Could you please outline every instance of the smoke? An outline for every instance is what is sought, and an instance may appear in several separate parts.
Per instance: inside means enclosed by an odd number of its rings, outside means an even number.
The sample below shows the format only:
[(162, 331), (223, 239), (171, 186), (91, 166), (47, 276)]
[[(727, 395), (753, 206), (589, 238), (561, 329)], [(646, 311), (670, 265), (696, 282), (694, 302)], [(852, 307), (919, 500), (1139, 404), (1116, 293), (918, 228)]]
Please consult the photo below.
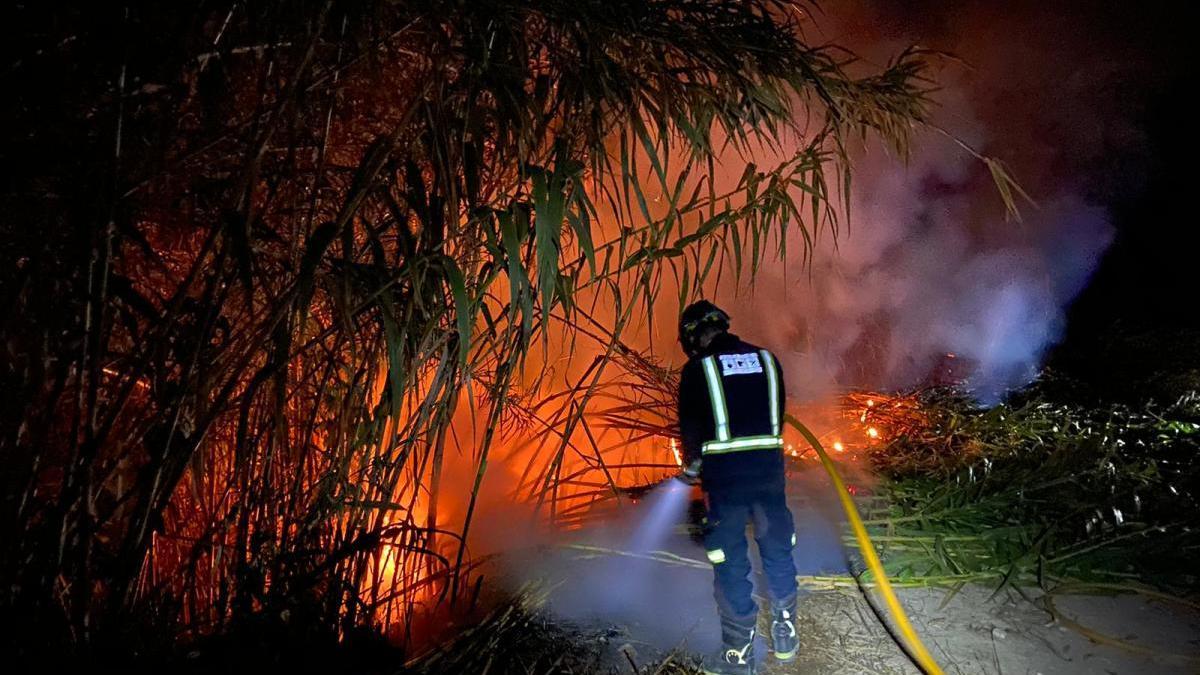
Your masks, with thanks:
[(941, 374), (947, 363), (964, 364), (948, 375), (966, 374), (981, 401), (992, 402), (1004, 391), (1032, 380), (1047, 349), (1063, 335), (1066, 307), (1084, 286), (1113, 236), (1104, 210), (1070, 194), (1057, 195), (1027, 213), (1024, 223), (1004, 223), (1002, 211), (981, 218), (972, 212), (969, 191), (931, 191), (928, 185), (955, 181), (969, 159), (936, 151), (939, 144), (931, 141), (906, 167), (887, 159), (863, 162), (853, 202), (854, 229), (834, 246), (828, 239), (818, 250), (811, 279), (791, 269), (774, 269), (761, 279), (750, 302), (737, 316), (778, 350), (801, 398), (819, 396), (839, 384), (889, 388), (910, 386)]
[[(570, 536), (560, 536), (515, 563), (512, 571), (516, 583), (545, 582), (554, 589), (547, 599), (546, 610), (555, 617), (580, 626), (614, 628), (613, 648), (629, 641), (651, 651), (649, 656), (675, 649), (703, 653), (715, 651), (720, 643), (720, 626), (713, 594), (713, 574), (706, 562), (704, 548), (683, 530), (687, 521), (684, 511), (692, 491), (673, 479), (662, 484), (643, 499)], [(789, 475), (789, 500), (797, 526), (797, 543), (792, 552), (799, 575), (845, 574), (848, 569), (842, 544), (843, 518), (837, 496), (824, 473), (815, 469)], [(753, 581), (759, 598), (766, 595), (757, 554), (753, 553)], [(851, 468), (847, 478), (855, 485), (870, 479)], [(752, 539), (748, 543), (753, 552), (756, 546)], [(573, 550), (571, 541), (582, 547)]]
[[(1095, 271), (1115, 234), (1107, 205), (1119, 191), (1134, 189), (1145, 134), (1139, 126), (1140, 77), (1151, 78), (1152, 60), (1084, 10), (1017, 4), (922, 8), (922, 3), (839, 5), (821, 28), (825, 35), (877, 63), (914, 42), (962, 57), (939, 61), (933, 123), (984, 154), (1002, 159), (1037, 204), (1021, 204), (1021, 222), (1009, 220), (987, 167), (940, 131), (922, 131), (914, 140), (912, 155), (903, 161), (873, 145), (858, 152), (847, 230), (818, 241), (810, 273), (795, 259), (767, 265), (749, 291), (729, 285), (717, 290), (717, 299), (731, 309), (737, 331), (774, 349), (784, 362), (791, 396), (812, 401), (845, 386), (899, 388), (963, 376), (982, 403), (991, 403), (1035, 377), (1049, 349), (1063, 338), (1068, 308)], [(788, 250), (801, 251), (798, 238)]]

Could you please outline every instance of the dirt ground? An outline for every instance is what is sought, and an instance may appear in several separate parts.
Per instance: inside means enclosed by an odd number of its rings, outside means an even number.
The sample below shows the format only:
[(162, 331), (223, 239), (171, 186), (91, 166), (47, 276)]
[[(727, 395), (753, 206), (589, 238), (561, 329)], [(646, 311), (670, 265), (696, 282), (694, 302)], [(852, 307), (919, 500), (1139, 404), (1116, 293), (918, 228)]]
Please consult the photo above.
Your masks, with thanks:
[[(1006, 593), (991, 599), (991, 588), (967, 587), (945, 603), (948, 591), (937, 589), (901, 589), (901, 600), (928, 648), (947, 673), (1013, 674), (1156, 673), (1200, 673), (1200, 615), (1133, 596), (1066, 596), (1056, 599), (1056, 607), (1083, 625), (1158, 653), (1140, 654), (1096, 643), (1058, 623), (1037, 605), (1038, 597)], [(918, 673), (900, 652), (857, 591), (810, 593), (803, 602), (800, 612), (801, 657), (794, 663), (783, 665), (764, 660), (764, 673)], [(1189, 654), (1197, 659), (1191, 662), (1170, 659), (1169, 653)]]
[[(956, 593), (940, 588), (906, 588), (897, 591), (918, 633), (946, 673), (981, 674), (1200, 673), (1200, 613), (1188, 607), (1135, 595), (1063, 595), (1052, 598), (1061, 615), (1088, 629), (1125, 641), (1131, 648), (1097, 644), (1048, 613), (1038, 589), (996, 593), (989, 587), (969, 586)], [(541, 560), (541, 565), (563, 579), (547, 605), (550, 613), (581, 626), (605, 627), (613, 672), (633, 672), (631, 663), (648, 664), (670, 651), (698, 654), (716, 650), (719, 632), (711, 590), (712, 577), (701, 547), (687, 536), (686, 528), (674, 527), (659, 548), (672, 556), (649, 560), (618, 556), (573, 556)], [(791, 664), (774, 663), (761, 639), (758, 645), (762, 673), (856, 674), (861, 673), (901, 674), (918, 672), (887, 633), (858, 588), (805, 591), (799, 604), (800, 657)], [(840, 542), (841, 516), (822, 474), (804, 470), (790, 481), (790, 499), (797, 524), (796, 559), (800, 576), (846, 573), (846, 557)], [(640, 518), (636, 507), (627, 524), (581, 534), (584, 545), (621, 549)], [(850, 475), (851, 482), (865, 477)]]

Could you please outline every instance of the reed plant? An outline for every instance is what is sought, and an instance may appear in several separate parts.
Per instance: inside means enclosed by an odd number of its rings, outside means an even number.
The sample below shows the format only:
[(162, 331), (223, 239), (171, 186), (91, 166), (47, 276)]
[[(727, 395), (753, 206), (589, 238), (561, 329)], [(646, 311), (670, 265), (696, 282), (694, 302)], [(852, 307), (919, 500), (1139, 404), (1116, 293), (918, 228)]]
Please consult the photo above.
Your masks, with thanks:
[[(627, 330), (648, 320), (671, 288), (666, 316), (724, 274), (750, 277), (764, 258), (833, 230), (850, 181), (850, 145), (864, 138), (902, 154), (929, 107), (926, 54), (908, 50), (878, 69), (804, 37), (811, 6), (776, 0), (505, 0), (372, 2), (277, 0), (268, 2), (25, 3), (5, 10), (5, 165), (1, 235), (0, 481), (0, 607), (23, 621), (3, 639), (15, 651), (127, 644), (138, 650), (266, 622), (285, 625), (294, 640), (373, 627), (402, 642), (413, 634), (413, 617), (473, 598), (477, 569), (468, 545), (495, 450), (531, 427), (530, 401), (544, 393), (555, 353), (571, 358), (589, 315), (604, 328), (593, 364), (570, 388), (573, 408), (549, 421), (558, 446), (529, 463), (536, 498), (553, 500), (567, 461), (582, 455), (604, 474), (605, 452), (577, 451), (578, 432)], [(449, 482), (447, 466), (466, 461), (470, 478)], [(765, 167), (753, 159), (764, 147), (782, 159)], [(483, 430), (464, 441), (464, 417)]]

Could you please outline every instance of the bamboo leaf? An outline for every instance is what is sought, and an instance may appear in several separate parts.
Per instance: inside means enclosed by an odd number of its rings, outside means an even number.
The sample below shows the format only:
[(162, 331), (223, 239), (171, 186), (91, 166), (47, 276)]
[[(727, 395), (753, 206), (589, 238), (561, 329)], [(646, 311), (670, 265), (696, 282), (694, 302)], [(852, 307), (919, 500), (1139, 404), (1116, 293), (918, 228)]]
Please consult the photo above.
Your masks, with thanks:
[(520, 311), (523, 334), (527, 336), (530, 332), (533, 315), (532, 298), (529, 279), (521, 259), (522, 237), (513, 212), (501, 212), (497, 216), (501, 229), (501, 237), (507, 261), (507, 270), (510, 283), (510, 311)]
[(458, 356), (460, 365), (464, 366), (467, 364), (474, 321), (474, 309), (466, 288), (463, 273), (455, 261), (447, 256), (443, 256), (442, 263), (452, 294), (457, 320), (458, 344)]
[(335, 223), (326, 222), (318, 226), (308, 238), (297, 275), (295, 306), (299, 313), (300, 319), (298, 325), (303, 325), (308, 312), (308, 308), (313, 294), (316, 270), (325, 253), (337, 235), (339, 229)]
[(547, 175), (545, 170), (534, 170), (532, 177), (532, 192), (535, 211), (534, 218), (536, 253), (538, 273), (538, 287), (541, 294), (543, 311), (548, 313), (553, 305), (557, 278), (561, 228), (563, 220), (564, 198), (560, 182)]
[(575, 233), (581, 249), (589, 266), (592, 277), (596, 277), (597, 271), (594, 243), (591, 234), (590, 218), (585, 208), (580, 208), (578, 212), (568, 210), (566, 216)]

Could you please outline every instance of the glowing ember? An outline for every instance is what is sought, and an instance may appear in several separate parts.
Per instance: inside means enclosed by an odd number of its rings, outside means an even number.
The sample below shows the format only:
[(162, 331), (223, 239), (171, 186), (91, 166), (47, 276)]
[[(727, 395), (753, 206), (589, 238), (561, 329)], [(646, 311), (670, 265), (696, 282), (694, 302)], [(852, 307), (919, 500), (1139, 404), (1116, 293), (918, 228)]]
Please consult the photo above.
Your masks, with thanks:
[(845, 451), (845, 447), (843, 443), (839, 441), (834, 442), (832, 446), (835, 451), (840, 453)]
[(869, 427), (867, 430), (867, 435), (871, 438), (876, 440), (879, 436), (879, 431), (874, 427)]

